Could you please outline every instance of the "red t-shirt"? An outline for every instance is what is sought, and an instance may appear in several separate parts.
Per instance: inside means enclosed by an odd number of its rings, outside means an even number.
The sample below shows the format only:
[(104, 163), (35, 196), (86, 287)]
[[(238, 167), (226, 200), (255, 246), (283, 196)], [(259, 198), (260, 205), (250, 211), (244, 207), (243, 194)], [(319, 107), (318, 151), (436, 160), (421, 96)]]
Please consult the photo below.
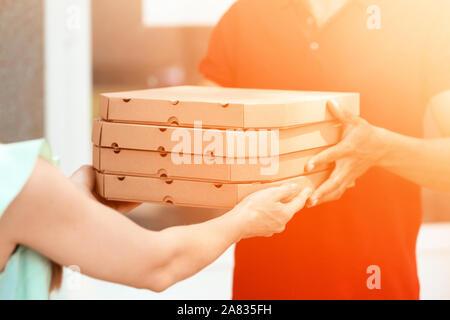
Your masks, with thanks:
[[(201, 63), (200, 72), (207, 78), (221, 85), (231, 87), (332, 91), (349, 91), (361, 93), (361, 115), (371, 123), (410, 136), (421, 137), (424, 111), (430, 97), (450, 88), (450, 42), (448, 1), (406, 0), (352, 1), (321, 29), (317, 28), (308, 11), (299, 1), (279, 0), (240, 0), (228, 11), (213, 31), (206, 56)], [(355, 188), (348, 190), (341, 200), (300, 211), (288, 225), (285, 232), (270, 238), (258, 238), (242, 241), (236, 245), (234, 281), (234, 299), (417, 299), (419, 295), (415, 250), (416, 240), (421, 221), (421, 195), (418, 187), (380, 168), (372, 168), (358, 180)], [(369, 289), (367, 268), (373, 265), (380, 266), (381, 289)]]

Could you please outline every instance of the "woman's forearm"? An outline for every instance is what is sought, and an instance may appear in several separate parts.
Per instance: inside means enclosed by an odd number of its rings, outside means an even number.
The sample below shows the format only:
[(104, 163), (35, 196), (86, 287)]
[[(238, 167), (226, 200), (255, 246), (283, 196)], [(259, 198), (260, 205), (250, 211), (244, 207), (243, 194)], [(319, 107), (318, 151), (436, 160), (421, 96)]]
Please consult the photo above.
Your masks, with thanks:
[(155, 241), (165, 244), (163, 246), (167, 253), (163, 262), (159, 268), (152, 267), (152, 275), (150, 275), (148, 280), (156, 291), (162, 291), (174, 284), (195, 274), (213, 262), (229, 248), (233, 244), (239, 241), (243, 237), (242, 224), (242, 218), (237, 215), (234, 211), (230, 211), (223, 216), (200, 224), (185, 226), (179, 226), (166, 229), (155, 235)]
[(380, 143), (380, 146), (383, 150), (383, 154), (378, 164), (382, 167), (411, 181), (425, 187), (440, 191), (450, 192), (450, 138), (436, 139), (421, 139), (408, 137), (379, 128), (376, 128)]
[(197, 225), (178, 227), (159, 232), (148, 231), (138, 226), (122, 215), (94, 200), (81, 191), (55, 168), (40, 158), (32, 175), (22, 191), (8, 208), (0, 221), (0, 229), (8, 241), (15, 244), (22, 244), (32, 248), (59, 264), (64, 266), (75, 265), (79, 267), (82, 273), (100, 279), (160, 292), (177, 281), (192, 275), (213, 261), (241, 236), (239, 223), (232, 212), (221, 218)]
[[(62, 175), (60, 171), (40, 158), (31, 176), (19, 194), (7, 209), (0, 220), (0, 232), (2, 232), (2, 241), (14, 245), (21, 244), (31, 248), (63, 266), (74, 265), (78, 266), (82, 273), (99, 279), (160, 292), (173, 284), (194, 274), (212, 262), (224, 252), (229, 246), (243, 238), (254, 236), (267, 236), (282, 231), (286, 223), (302, 208), (311, 191), (307, 189), (300, 192), (298, 185), (286, 185), (265, 189), (249, 196), (235, 208), (221, 217), (196, 225), (174, 227), (158, 232), (150, 231), (140, 227), (122, 215), (97, 201), (75, 183)], [(291, 202), (280, 202), (289, 198)], [(86, 186), (92, 187), (92, 183), (88, 182)]]

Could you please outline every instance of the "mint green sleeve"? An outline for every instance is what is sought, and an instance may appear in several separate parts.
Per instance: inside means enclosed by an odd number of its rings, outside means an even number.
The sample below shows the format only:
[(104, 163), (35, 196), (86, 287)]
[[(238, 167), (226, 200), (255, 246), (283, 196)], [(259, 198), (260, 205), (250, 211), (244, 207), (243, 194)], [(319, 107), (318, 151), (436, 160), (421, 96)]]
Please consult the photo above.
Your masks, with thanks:
[[(11, 256), (3, 270), (0, 270), (0, 300), (25, 299), (48, 299), (50, 283), (52, 274), (50, 261), (46, 258), (33, 250), (23, 246), (19, 246)], [(37, 158), (41, 157), (51, 161), (51, 156), (49, 147), (43, 139), (10, 144), (0, 144), (0, 218), (10, 204), (20, 192), (30, 176), (35, 166)]]
[(9, 205), (20, 192), (30, 176), (34, 168), (38, 155), (48, 160), (51, 160), (51, 154), (48, 144), (42, 139), (39, 140), (35, 140), (17, 143), (7, 144), (0, 144), (0, 217)]

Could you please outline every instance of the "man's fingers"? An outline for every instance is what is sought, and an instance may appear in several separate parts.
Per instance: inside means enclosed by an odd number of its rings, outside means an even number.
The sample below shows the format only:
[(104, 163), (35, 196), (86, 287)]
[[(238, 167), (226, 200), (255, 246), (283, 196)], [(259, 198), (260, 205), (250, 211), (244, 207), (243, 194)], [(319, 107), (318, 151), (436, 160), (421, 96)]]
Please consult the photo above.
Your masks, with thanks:
[(321, 202), (321, 198), (325, 196), (326, 194), (331, 193), (339, 189), (341, 185), (343, 182), (343, 176), (341, 172), (336, 170), (334, 170), (330, 176), (328, 180), (327, 180), (313, 193), (308, 202), (308, 207), (313, 207), (317, 205)]
[(300, 190), (300, 188), (298, 184), (294, 183), (286, 183), (281, 186), (268, 189), (271, 196), (273, 200), (278, 201), (285, 200), (291, 198), (296, 195), (297, 195)]
[(299, 211), (304, 207), (307, 200), (311, 195), (313, 193), (313, 189), (311, 188), (307, 188), (303, 190), (302, 190), (299, 195), (298, 195), (290, 202), (286, 204), (286, 207), (289, 211), (292, 217), (295, 213)]
[(333, 116), (337, 118), (340, 122), (345, 123), (350, 122), (354, 120), (356, 116), (347, 110), (343, 108), (341, 108), (337, 102), (333, 99), (332, 99), (327, 102), (327, 107)]
[(318, 167), (331, 163), (344, 157), (348, 155), (349, 151), (347, 147), (344, 144), (341, 143), (329, 148), (318, 154), (312, 157), (307, 163), (305, 167), (305, 172), (310, 172)]
[(347, 188), (342, 186), (338, 188), (338, 189), (331, 192), (323, 195), (318, 201), (316, 205), (319, 205), (323, 203), (339, 200), (342, 196)]

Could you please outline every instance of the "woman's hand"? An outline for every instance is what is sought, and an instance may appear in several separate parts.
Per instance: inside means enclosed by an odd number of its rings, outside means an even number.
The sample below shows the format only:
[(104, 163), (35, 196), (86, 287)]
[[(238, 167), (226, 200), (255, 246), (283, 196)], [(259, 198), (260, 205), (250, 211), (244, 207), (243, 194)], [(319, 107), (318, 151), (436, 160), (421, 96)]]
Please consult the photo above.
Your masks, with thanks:
[(125, 202), (117, 201), (108, 201), (98, 196), (95, 190), (95, 182), (96, 184), (95, 176), (95, 172), (92, 166), (87, 166), (87, 165), (80, 168), (71, 176), (70, 180), (91, 198), (96, 200), (109, 207), (123, 214), (127, 213), (140, 205), (140, 203)]
[(257, 237), (260, 236), (269, 237), (276, 233), (280, 233), (284, 231), (286, 225), (296, 213), (304, 207), (306, 201), (312, 192), (312, 188), (307, 188), (301, 191), (297, 184), (286, 184), (279, 187), (268, 188), (252, 194), (246, 198), (233, 209), (231, 213), (236, 214), (244, 220), (243, 227), (243, 238)]
[(340, 199), (346, 190), (355, 185), (355, 180), (365, 173), (369, 168), (377, 164), (386, 152), (386, 147), (384, 142), (382, 129), (371, 125), (365, 120), (345, 110), (340, 108), (336, 102), (332, 101), (328, 103), (328, 108), (333, 115), (343, 124), (344, 129), (342, 139), (338, 144), (322, 152), (310, 159), (305, 168), (307, 172), (322, 165), (335, 162), (335, 168), (328, 180), (323, 183), (313, 194), (308, 202), (308, 207), (312, 207), (322, 203)]

